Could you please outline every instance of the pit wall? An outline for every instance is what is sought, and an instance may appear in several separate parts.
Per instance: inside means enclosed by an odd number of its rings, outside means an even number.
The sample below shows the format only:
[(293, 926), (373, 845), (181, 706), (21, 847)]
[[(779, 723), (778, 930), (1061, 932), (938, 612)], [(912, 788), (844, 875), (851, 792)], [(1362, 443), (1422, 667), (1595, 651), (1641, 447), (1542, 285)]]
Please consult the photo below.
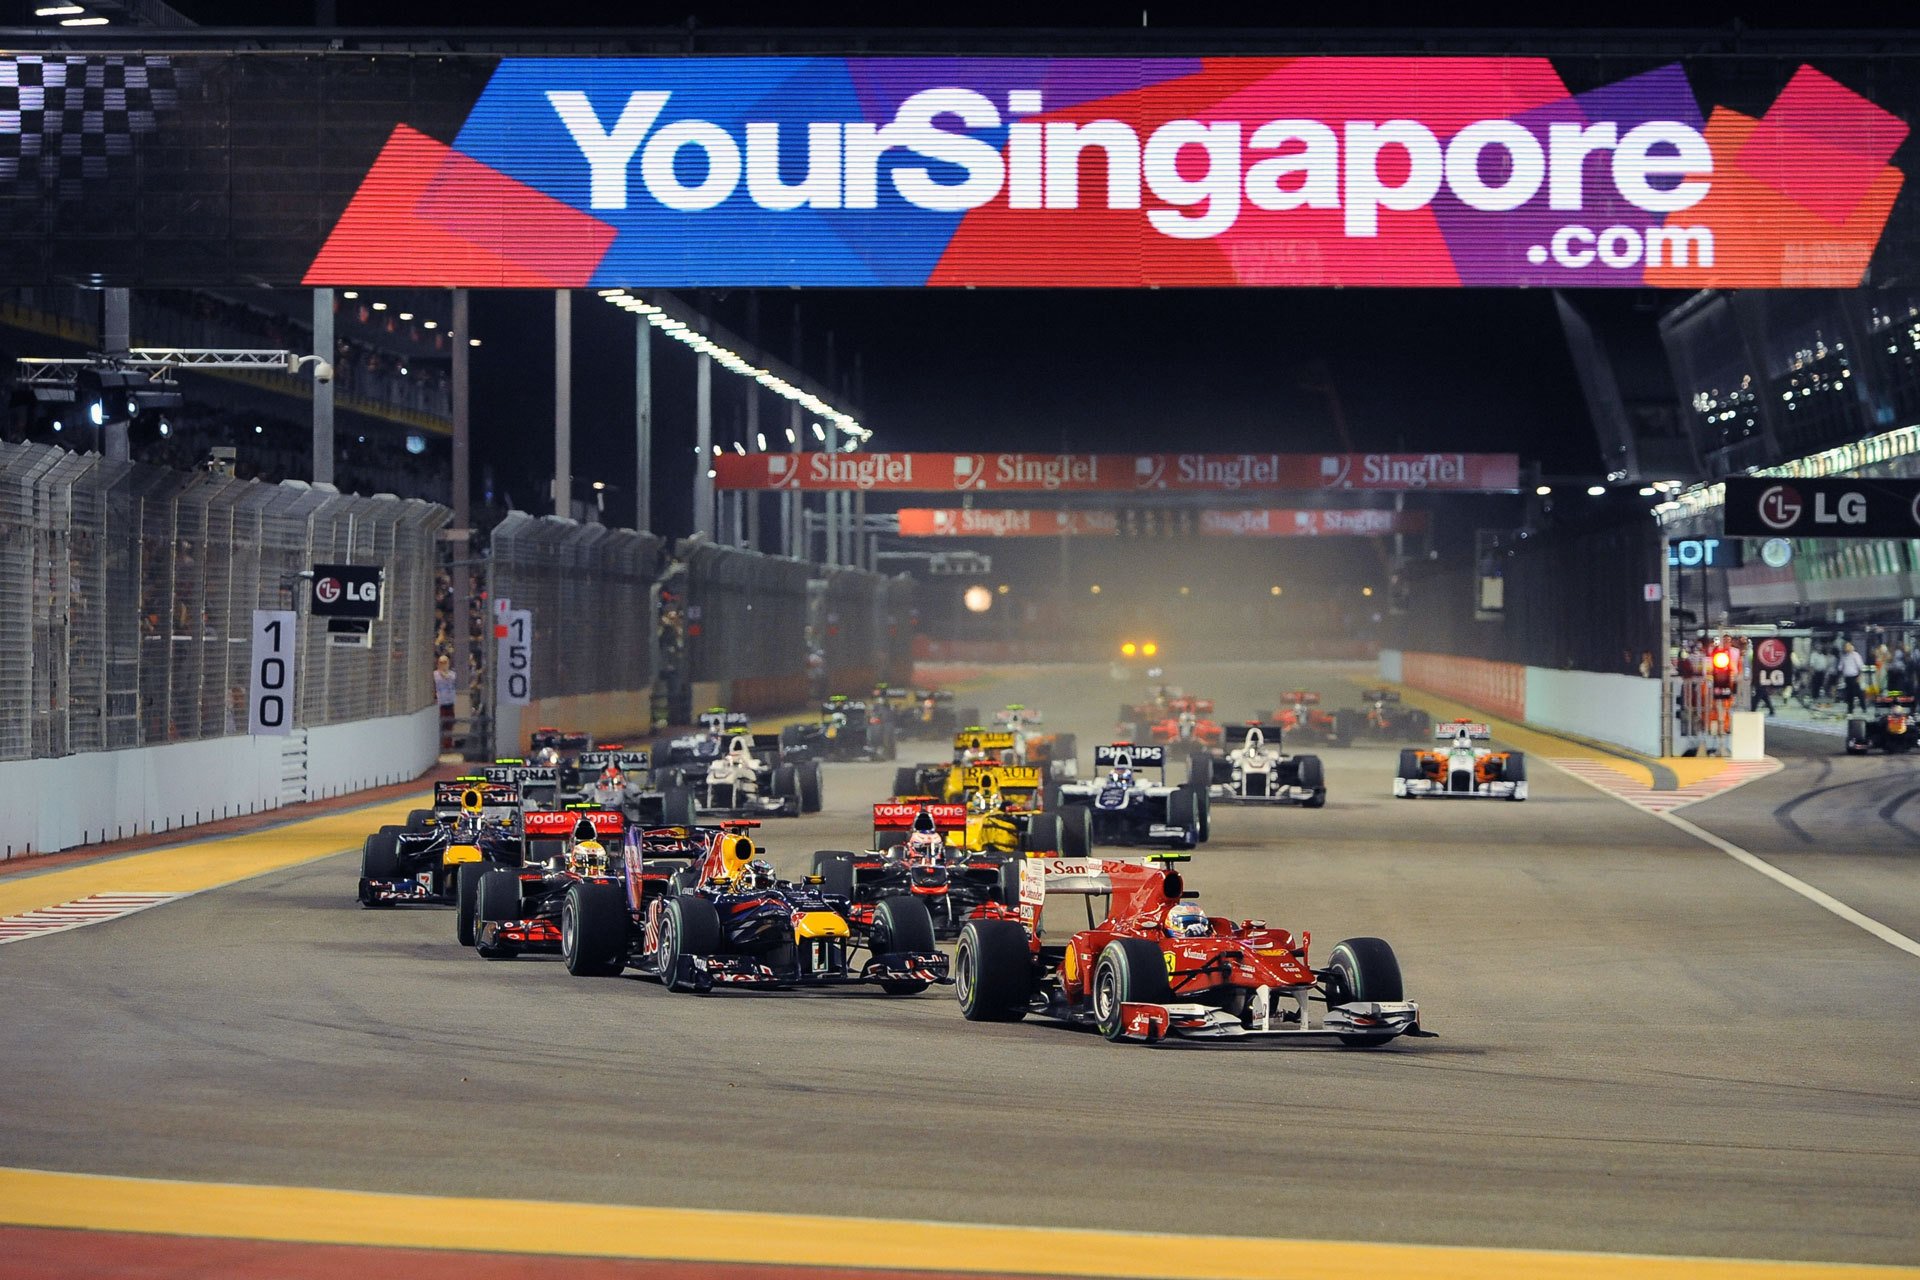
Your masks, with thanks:
[[(0, 763), (0, 859), (55, 852), (91, 843), (162, 832), (276, 808), (299, 795), (300, 750), (297, 738), (233, 736), (189, 742)], [(320, 799), (407, 781), (433, 768), (438, 754), (438, 711), (429, 707), (415, 713), (310, 729), (305, 740), (305, 796)]]
[(1662, 688), (1659, 680), (1595, 672), (1557, 670), (1441, 654), (1386, 650), (1379, 657), (1381, 679), (1445, 697), (1493, 715), (1543, 729), (1576, 735), (1646, 755), (1658, 755)]

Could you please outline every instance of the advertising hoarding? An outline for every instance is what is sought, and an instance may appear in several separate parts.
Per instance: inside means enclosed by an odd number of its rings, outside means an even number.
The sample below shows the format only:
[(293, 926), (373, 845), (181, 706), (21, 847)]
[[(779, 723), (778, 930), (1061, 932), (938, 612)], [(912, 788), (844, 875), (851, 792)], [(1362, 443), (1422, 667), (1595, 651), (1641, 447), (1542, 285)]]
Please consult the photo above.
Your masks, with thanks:
[(1725, 483), (1724, 519), (1726, 536), (1765, 538), (1836, 538), (1859, 537), (1907, 539), (1920, 538), (1920, 481), (1870, 478), (1778, 479), (1755, 477), (1731, 477)]
[[(1000, 508), (902, 508), (898, 513), (900, 536), (911, 537), (999, 538), (1004, 537), (1113, 536), (1121, 532), (1120, 514), (1112, 511), (1065, 511)], [(1204, 510), (1193, 514), (1192, 533), (1211, 537), (1370, 536), (1424, 532), (1428, 525), (1427, 513), (1364, 508), (1360, 509), (1288, 509)]]
[(713, 459), (716, 487), (722, 490), (877, 491), (889, 492), (1105, 492), (1130, 493), (1322, 490), (1513, 492), (1520, 485), (1517, 455), (1445, 453), (1411, 454), (1119, 454), (811, 452), (720, 455)]

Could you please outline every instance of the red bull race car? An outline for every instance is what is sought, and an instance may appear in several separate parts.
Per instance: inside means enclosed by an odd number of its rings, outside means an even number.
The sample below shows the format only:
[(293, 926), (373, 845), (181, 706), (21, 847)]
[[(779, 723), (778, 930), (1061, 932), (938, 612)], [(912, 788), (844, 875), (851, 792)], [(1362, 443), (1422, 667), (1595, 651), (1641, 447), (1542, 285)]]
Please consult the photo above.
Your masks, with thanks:
[[(1097, 1029), (1107, 1040), (1155, 1043), (1166, 1040), (1308, 1042), (1375, 1048), (1403, 1035), (1421, 1035), (1419, 1006), (1404, 999), (1401, 970), (1390, 946), (1379, 938), (1357, 937), (1334, 945), (1323, 968), (1309, 963), (1310, 935), (1271, 926), (1264, 921), (1210, 916), (1173, 866), (1185, 856), (1161, 854), (1139, 860), (1034, 858), (1022, 863), (1021, 907), (998, 918), (970, 920), (961, 933), (954, 960), (956, 995), (969, 1021), (1017, 1021), (1031, 1013)], [(1075, 901), (1084, 903), (1084, 927), (1073, 918)]]
[(1875, 695), (1873, 701), (1874, 717), (1849, 719), (1846, 726), (1845, 751), (1849, 754), (1863, 754), (1876, 749), (1891, 754), (1903, 754), (1920, 745), (1920, 721), (1915, 718), (1916, 695), (1895, 691)]

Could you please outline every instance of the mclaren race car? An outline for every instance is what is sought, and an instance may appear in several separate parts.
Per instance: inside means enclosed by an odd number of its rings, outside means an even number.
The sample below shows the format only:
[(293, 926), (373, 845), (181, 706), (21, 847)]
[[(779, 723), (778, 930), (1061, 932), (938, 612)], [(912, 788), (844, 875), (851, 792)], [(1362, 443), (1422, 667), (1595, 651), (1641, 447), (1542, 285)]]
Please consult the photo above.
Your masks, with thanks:
[(1876, 749), (1892, 754), (1907, 753), (1920, 743), (1920, 721), (1915, 718), (1915, 694), (1891, 691), (1873, 697), (1874, 717), (1849, 719), (1846, 726), (1845, 751), (1849, 754), (1863, 754)]
[[(966, 923), (961, 932), (954, 960), (957, 997), (968, 1021), (1015, 1021), (1033, 1013), (1096, 1029), (1110, 1041), (1210, 1040), (1335, 1043), (1352, 1047), (1376, 1047), (1405, 1034), (1421, 1035), (1419, 1006), (1405, 1000), (1397, 958), (1386, 941), (1368, 937), (1347, 939), (1333, 947), (1324, 968), (1310, 965), (1309, 934), (1207, 914), (1173, 865), (1183, 855), (1152, 855), (1145, 859), (1028, 859), (1022, 864), (1020, 910)], [(1073, 911), (1074, 898), (1085, 902), (1085, 922), (1052, 919), (1051, 912)]]
[(1433, 749), (1406, 748), (1401, 751), (1392, 794), (1400, 798), (1436, 796), (1525, 800), (1529, 793), (1523, 752), (1495, 751), (1483, 745), (1492, 735), (1487, 725), (1464, 720), (1456, 720), (1434, 726), (1435, 740), (1447, 744)]
[[(1089, 781), (1075, 781), (1061, 785), (1058, 791), (1061, 814), (1070, 826), (1079, 820), (1079, 811), (1085, 811), (1094, 845), (1129, 845), (1162, 844), (1189, 850), (1203, 838), (1202, 806), (1206, 801), (1206, 788), (1190, 783), (1173, 786), (1166, 781), (1167, 747), (1119, 743), (1095, 748), (1094, 766), (1107, 772)], [(1143, 771), (1157, 768), (1160, 781), (1152, 781)]]
[(1018, 867), (1023, 854), (969, 852), (950, 843), (955, 834), (964, 834), (968, 815), (963, 805), (931, 802), (901, 803), (888, 801), (874, 805), (874, 849), (860, 852), (825, 850), (814, 854), (812, 870), (827, 895), (847, 898), (851, 906), (849, 921), (857, 938), (870, 929), (878, 903), (891, 896), (914, 897), (929, 910), (937, 938), (953, 938), (963, 924), (991, 903), (1017, 907)]
[(1238, 745), (1211, 758), (1210, 799), (1227, 804), (1295, 804), (1309, 808), (1323, 807), (1327, 796), (1323, 763), (1317, 755), (1287, 755), (1280, 750), (1283, 735), (1278, 725), (1248, 724)]

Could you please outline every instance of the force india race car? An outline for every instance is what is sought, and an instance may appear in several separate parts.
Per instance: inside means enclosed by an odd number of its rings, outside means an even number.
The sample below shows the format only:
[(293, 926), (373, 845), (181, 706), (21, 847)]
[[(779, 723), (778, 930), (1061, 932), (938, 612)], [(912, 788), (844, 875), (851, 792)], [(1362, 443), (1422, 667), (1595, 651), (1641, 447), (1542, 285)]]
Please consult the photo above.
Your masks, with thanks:
[[(1058, 792), (1062, 815), (1070, 825), (1079, 820), (1076, 810), (1086, 809), (1093, 841), (1097, 845), (1163, 844), (1190, 850), (1202, 837), (1201, 805), (1205, 802), (1205, 788), (1191, 784), (1171, 785), (1166, 782), (1167, 747), (1120, 743), (1095, 748), (1094, 765), (1109, 772), (1090, 781), (1061, 784)], [(1156, 783), (1141, 775), (1141, 769), (1159, 769), (1160, 781)]]
[(1065, 779), (1077, 775), (1077, 736), (1071, 733), (1051, 734), (1037, 732), (1044, 715), (1038, 710), (1016, 702), (995, 713), (994, 721), (1014, 736), (1012, 763), (1040, 767), (1049, 779)]
[[(954, 963), (956, 994), (969, 1021), (1014, 1021), (1034, 1013), (1097, 1029), (1110, 1041), (1247, 1040), (1333, 1042), (1352, 1047), (1376, 1047), (1404, 1034), (1421, 1035), (1419, 1007), (1404, 999), (1400, 969), (1390, 945), (1376, 937), (1351, 938), (1334, 946), (1323, 969), (1309, 964), (1310, 934), (1206, 914), (1173, 866), (1183, 855), (1151, 855), (1143, 860), (1034, 858), (1021, 865), (1020, 911), (968, 922), (961, 932)], [(1070, 919), (1052, 920), (1077, 897), (1085, 902), (1085, 927)]]
[(1323, 762), (1315, 755), (1288, 756), (1281, 751), (1282, 733), (1278, 726), (1251, 724), (1247, 726), (1240, 745), (1212, 759), (1211, 798), (1228, 804), (1297, 804), (1309, 808), (1323, 807), (1327, 798)]
[(1875, 748), (1893, 754), (1910, 752), (1920, 741), (1920, 721), (1915, 718), (1916, 696), (1891, 690), (1872, 699), (1877, 714), (1871, 719), (1857, 718), (1849, 719), (1846, 726), (1845, 751), (1849, 754), (1864, 754)]
[(877, 905), (889, 896), (917, 897), (929, 911), (937, 938), (951, 938), (988, 903), (1017, 906), (1020, 854), (969, 852), (948, 843), (948, 837), (964, 831), (968, 816), (963, 805), (931, 802), (881, 802), (874, 805), (875, 849), (862, 852), (824, 850), (813, 855), (813, 871), (827, 895), (847, 898), (851, 905), (849, 920), (857, 937), (869, 931)]
[(1526, 800), (1528, 791), (1524, 753), (1493, 750), (1479, 745), (1492, 737), (1488, 725), (1457, 719), (1434, 727), (1434, 737), (1449, 745), (1432, 749), (1403, 748), (1391, 794), (1400, 798), (1438, 796)]

